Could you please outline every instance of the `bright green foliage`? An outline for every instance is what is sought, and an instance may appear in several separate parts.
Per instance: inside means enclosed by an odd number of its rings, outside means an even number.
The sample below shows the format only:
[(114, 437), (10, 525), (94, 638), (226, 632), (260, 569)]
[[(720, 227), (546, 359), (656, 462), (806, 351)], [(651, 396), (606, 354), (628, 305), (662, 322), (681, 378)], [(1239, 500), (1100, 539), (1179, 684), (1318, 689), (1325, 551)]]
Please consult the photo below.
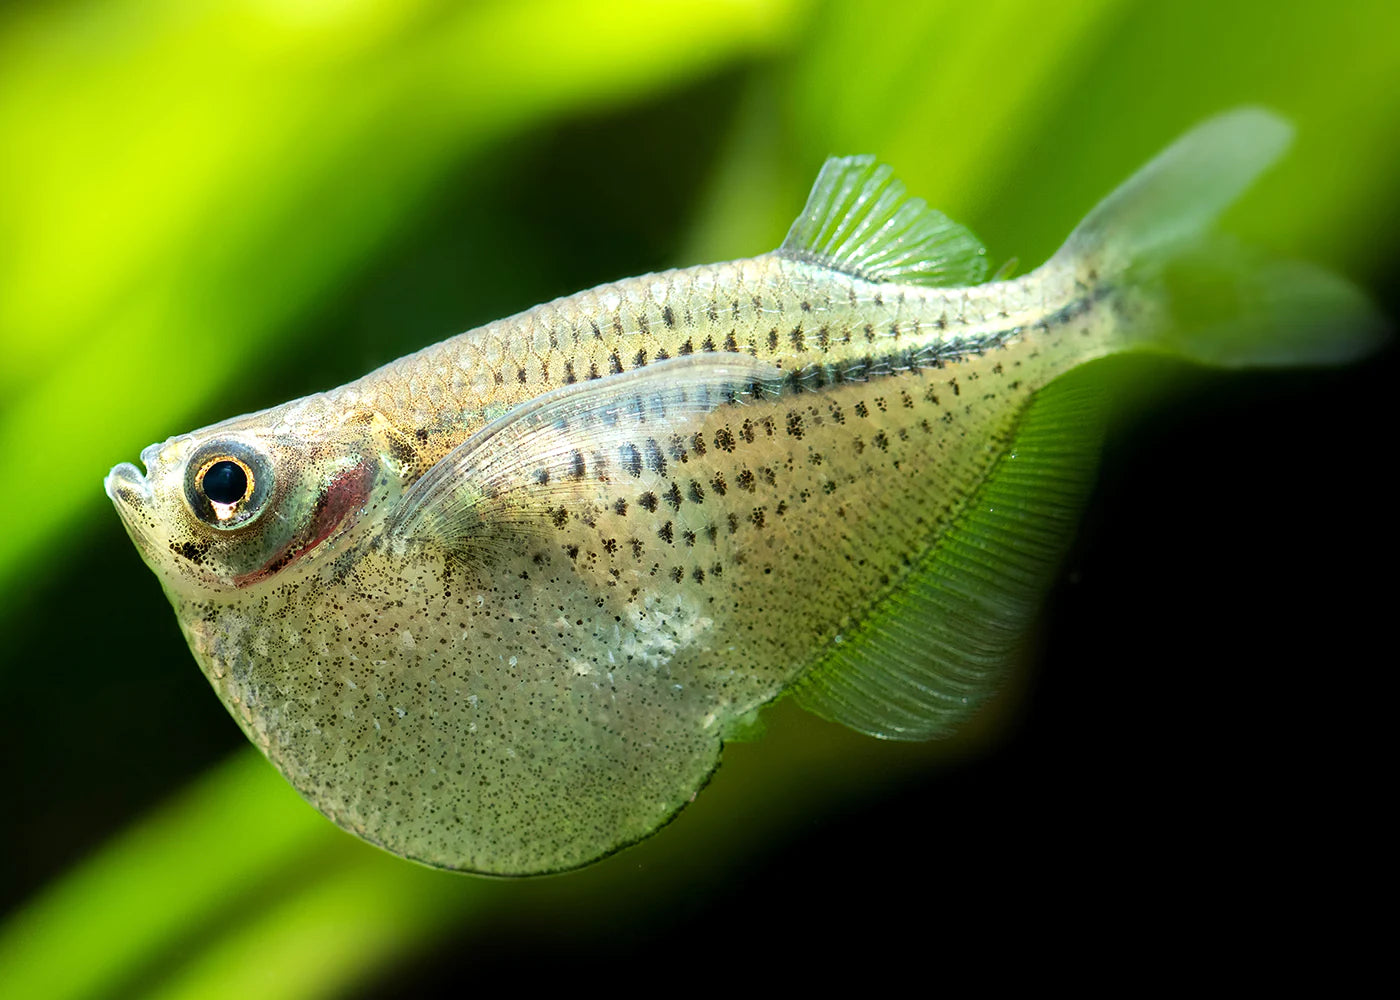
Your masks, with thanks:
[[(89, 486), (134, 441), (153, 441), (205, 414), (199, 405), (264, 359), (266, 350), (423, 209), (436, 180), (494, 140), (538, 122), (679, 82), (740, 56), (773, 47), (794, 18), (789, 2), (572, 4), (551, 2), (467, 5), (379, 0), (328, 6), (247, 2), (198, 7), (171, 2), (107, 4), (83, 15), (40, 7), (16, 13), (0, 37), (0, 131), (7, 151), (0, 163), (0, 393), (0, 460), (13, 480), (45, 485), (8, 498), (0, 540), (0, 584), (21, 576), (43, 546), (61, 540), (77, 516), (96, 516), (101, 498)], [(51, 443), (60, 441), (64, 460), (54, 463)]]
[[(680, 265), (776, 247), (825, 156), (869, 153), (894, 166), (910, 189), (979, 235), (998, 259), (1016, 253), (1028, 267), (1049, 255), (1095, 200), (1171, 138), (1210, 114), (1245, 102), (1274, 108), (1298, 127), (1296, 150), (1225, 223), (1257, 244), (1319, 261), (1364, 281), (1394, 252), (1400, 151), (1400, 7), (1379, 1), (1339, 4), (1082, 2), (684, 3), (191, 3), (116, 0), (108, 3), (28, 4), (0, 12), (0, 458), (10, 488), (0, 502), (0, 571), (6, 630), (55, 629), (61, 615), (17, 619), (18, 595), (80, 552), (68, 540), (119, 529), (99, 486), (106, 470), (152, 440), (225, 414), (214, 403), (242, 378), (283, 362), (344, 286), (445, 198), (443, 179), (504, 154), (507, 136), (545, 132), (563, 117), (616, 108), (740, 63), (751, 67), (734, 102), (693, 125), (727, 133)], [(720, 774), (696, 804), (653, 840), (574, 876), (529, 883), (489, 882), (426, 871), (353, 842), (318, 817), (249, 749), (49, 886), (0, 925), (0, 993), (73, 998), (123, 990), (173, 996), (330, 996), (348, 993), (449, 938), (460, 948), (491, 916), (656, 906), (715, 878), (695, 857), (731, 863), (812, 813), (937, 760), (940, 749), (889, 746), (836, 732), (780, 707), (759, 743), (730, 747)], [(120, 669), (120, 657), (143, 656), (141, 643), (103, 650), (85, 669)], [(151, 586), (134, 557), (113, 586)], [(56, 698), (82, 675), (55, 676)]]

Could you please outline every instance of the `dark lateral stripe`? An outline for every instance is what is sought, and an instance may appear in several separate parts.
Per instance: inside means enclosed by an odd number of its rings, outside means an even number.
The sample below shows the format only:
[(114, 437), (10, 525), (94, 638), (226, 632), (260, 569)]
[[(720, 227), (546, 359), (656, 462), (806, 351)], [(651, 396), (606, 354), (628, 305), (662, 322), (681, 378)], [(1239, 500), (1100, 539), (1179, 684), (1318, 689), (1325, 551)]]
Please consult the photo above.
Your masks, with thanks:
[(950, 363), (984, 354), (1024, 334), (1028, 329), (1045, 330), (1069, 323), (1085, 315), (1112, 290), (1107, 286), (1101, 286), (1034, 323), (1013, 326), (974, 336), (954, 336), (937, 343), (871, 354), (857, 360), (813, 363), (785, 374), (781, 384), (754, 386), (754, 394), (765, 398), (792, 393), (808, 392), (850, 381), (867, 381), (908, 371), (942, 367)]

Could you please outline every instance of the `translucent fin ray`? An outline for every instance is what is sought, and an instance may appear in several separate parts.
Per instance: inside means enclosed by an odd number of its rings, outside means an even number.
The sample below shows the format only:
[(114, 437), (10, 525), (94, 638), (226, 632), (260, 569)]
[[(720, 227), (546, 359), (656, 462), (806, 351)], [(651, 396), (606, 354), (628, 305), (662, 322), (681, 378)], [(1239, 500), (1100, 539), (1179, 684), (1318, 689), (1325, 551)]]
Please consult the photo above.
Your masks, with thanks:
[(396, 542), (429, 540), (455, 549), (463, 544), (488, 544), (499, 535), (546, 529), (553, 511), (583, 509), (610, 484), (634, 476), (672, 444), (671, 439), (696, 416), (732, 402), (781, 378), (779, 370), (741, 353), (713, 353), (655, 362), (643, 369), (557, 388), (526, 403), (488, 424), (438, 462), (411, 487), (388, 522), (387, 537)]
[(1044, 389), (1020, 418), (1012, 446), (951, 527), (935, 541), (900, 588), (880, 601), (858, 626), (797, 682), (793, 692), (804, 709), (882, 739), (921, 740), (948, 734), (994, 692), (1025, 634), (1072, 536), (1095, 470), (1104, 421), (1102, 394), (1062, 380)]
[(1110, 284), (1120, 319), (1116, 348), (1165, 353), (1202, 363), (1226, 367), (1343, 363), (1363, 355), (1382, 344), (1389, 326), (1365, 296), (1345, 280), (1309, 263), (1270, 260), (1210, 231), (1215, 221), (1290, 145), (1293, 129), (1283, 118), (1262, 109), (1242, 108), (1214, 117), (1185, 134), (1105, 198), (1074, 231), (1047, 267), (1061, 266)]
[(879, 163), (871, 155), (827, 159), (803, 209), (777, 252), (796, 259), (809, 260), (864, 279), (883, 282), (906, 282), (938, 287), (975, 285), (985, 280), (987, 269), (985, 249), (967, 229), (927, 206), (922, 199), (909, 197), (890, 167)]
[(1225, 368), (1345, 364), (1377, 350), (1394, 331), (1384, 316), (1362, 291), (1340, 276), (1307, 262), (1267, 259), (1218, 236), (1187, 252), (1166, 260), (1149, 260), (1129, 270), (1126, 284), (1145, 305), (1139, 312), (1140, 322), (1128, 331), (1129, 347)]
[(1277, 115), (1258, 108), (1241, 108), (1209, 119), (1183, 135), (1100, 202), (1073, 231), (1055, 257), (1090, 261), (1100, 268), (1114, 271), (1190, 243), (1209, 230), (1221, 213), (1242, 195), (1266, 169), (1275, 163), (1292, 142), (1293, 126)]

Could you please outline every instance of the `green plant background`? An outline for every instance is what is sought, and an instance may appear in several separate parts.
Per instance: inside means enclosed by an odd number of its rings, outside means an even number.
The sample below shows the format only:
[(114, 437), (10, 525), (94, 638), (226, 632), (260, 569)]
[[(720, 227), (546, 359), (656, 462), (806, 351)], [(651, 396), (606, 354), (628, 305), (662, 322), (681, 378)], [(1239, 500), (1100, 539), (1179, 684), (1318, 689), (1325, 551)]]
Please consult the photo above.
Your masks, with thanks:
[(462, 987), (492, 973), (570, 985), (584, 971), (619, 986), (727, 979), (744, 956), (795, 966), (884, 951), (917, 956), (1030, 919), (1048, 940), (1062, 898), (1126, 917), (1104, 932), (1124, 945), (1162, 915), (1155, 901), (1218, 900), (1191, 927), (1207, 938), (1226, 933), (1228, 904), (1288, 927), (1330, 883), (1310, 860), (1373, 822), (1352, 761), (1365, 754), (1352, 719), (1377, 635), (1362, 574), (1394, 549), (1374, 520), (1391, 355), (1345, 371), (1228, 376), (1161, 364), (1120, 366), (1126, 393), (1085, 529), (1027, 667), (970, 733), (930, 747), (879, 744), (778, 705), (761, 740), (731, 746), (713, 784), (660, 836), (575, 875), (499, 882), (423, 870), (352, 840), (307, 808), (241, 738), (193, 666), (157, 586), (131, 549), (99, 486), (106, 469), (167, 435), (339, 383), (420, 346), (551, 297), (627, 274), (761, 252), (777, 244), (825, 154), (876, 152), (917, 191), (980, 234), (995, 257), (1038, 263), (1099, 196), (1192, 122), (1240, 102), (1271, 105), (1298, 123), (1296, 150), (1229, 218), (1229, 228), (1272, 250), (1324, 262), (1371, 289), (1393, 315), (1400, 136), (1400, 9), (1389, 3), (879, 2), (780, 0), (561, 2), (74, 0), (0, 8), (0, 468), (9, 487), (0, 503), (2, 863), (0, 875), (0, 995), (353, 996)]

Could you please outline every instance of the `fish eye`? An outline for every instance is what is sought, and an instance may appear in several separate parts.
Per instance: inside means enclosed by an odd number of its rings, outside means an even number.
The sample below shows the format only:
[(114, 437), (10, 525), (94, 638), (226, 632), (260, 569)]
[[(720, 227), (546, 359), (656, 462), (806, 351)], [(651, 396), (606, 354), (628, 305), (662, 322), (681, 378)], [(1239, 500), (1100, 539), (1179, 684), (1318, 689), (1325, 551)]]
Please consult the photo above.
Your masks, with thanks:
[(244, 526), (257, 518), (265, 505), (271, 486), (271, 465), (266, 456), (243, 442), (226, 440), (211, 442), (200, 449), (188, 463), (189, 474), (186, 485), (186, 498), (195, 515), (211, 526), (226, 530)]
[(213, 503), (221, 505), (234, 505), (246, 499), (254, 482), (251, 472), (245, 464), (236, 459), (228, 458), (217, 460), (206, 467), (199, 478), (200, 487), (207, 498)]

